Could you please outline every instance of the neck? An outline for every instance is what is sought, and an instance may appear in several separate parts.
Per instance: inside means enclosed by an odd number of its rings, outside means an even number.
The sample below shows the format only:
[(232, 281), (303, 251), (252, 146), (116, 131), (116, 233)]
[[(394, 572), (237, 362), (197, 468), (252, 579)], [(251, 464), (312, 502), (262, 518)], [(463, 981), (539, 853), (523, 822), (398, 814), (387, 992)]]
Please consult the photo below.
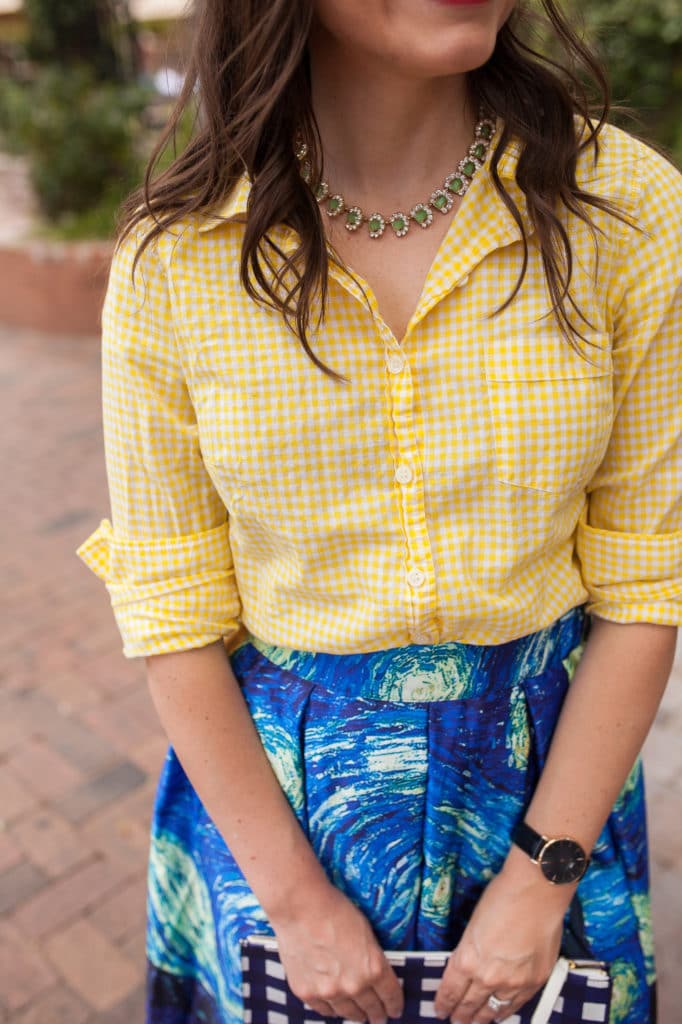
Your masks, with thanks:
[(390, 198), (398, 204), (413, 203), (422, 192), (430, 193), (447, 174), (456, 168), (472, 141), (476, 115), (469, 100), (465, 75), (419, 80), (403, 78), (387, 65), (340, 48), (319, 29), (313, 32), (310, 46), (313, 104), (323, 146), (324, 172), (332, 191), (345, 190), (354, 202), (371, 204)]

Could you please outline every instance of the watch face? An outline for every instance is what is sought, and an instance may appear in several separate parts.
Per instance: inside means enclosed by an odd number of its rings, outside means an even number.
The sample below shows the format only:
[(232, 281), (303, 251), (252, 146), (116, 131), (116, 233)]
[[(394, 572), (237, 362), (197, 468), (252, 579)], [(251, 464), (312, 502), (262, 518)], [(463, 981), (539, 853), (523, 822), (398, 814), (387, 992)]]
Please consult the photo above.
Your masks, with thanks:
[(571, 839), (566, 838), (549, 841), (543, 850), (540, 860), (540, 865), (544, 875), (550, 881), (556, 884), (564, 884), (574, 882), (580, 879), (586, 870), (588, 861), (584, 851), (578, 843)]

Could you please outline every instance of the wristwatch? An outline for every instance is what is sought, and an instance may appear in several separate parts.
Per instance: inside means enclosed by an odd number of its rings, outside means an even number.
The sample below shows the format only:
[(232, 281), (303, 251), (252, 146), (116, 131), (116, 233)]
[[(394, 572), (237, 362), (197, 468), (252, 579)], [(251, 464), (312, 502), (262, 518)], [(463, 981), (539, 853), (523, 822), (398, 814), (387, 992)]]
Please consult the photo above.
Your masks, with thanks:
[(578, 881), (584, 874), (589, 864), (589, 858), (581, 845), (570, 837), (549, 838), (539, 833), (522, 821), (516, 827), (512, 835), (513, 842), (530, 857), (533, 862), (538, 864), (547, 880), (553, 884), (566, 884)]

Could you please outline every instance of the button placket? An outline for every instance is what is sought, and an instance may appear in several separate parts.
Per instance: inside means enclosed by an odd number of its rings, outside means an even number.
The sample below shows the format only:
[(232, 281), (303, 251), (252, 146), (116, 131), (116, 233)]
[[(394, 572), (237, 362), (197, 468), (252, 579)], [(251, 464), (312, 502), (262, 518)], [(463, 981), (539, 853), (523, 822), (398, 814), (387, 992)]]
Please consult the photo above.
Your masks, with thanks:
[(412, 642), (416, 634), (428, 636), (428, 642), (433, 642), (436, 611), (435, 573), (426, 520), (425, 499), (418, 441), (419, 432), (416, 424), (415, 400), (411, 366), (404, 352), (391, 348), (386, 352), (387, 390), (394, 436), (395, 480), (397, 484), (396, 493), (407, 550), (403, 567), (407, 617), (407, 631)]

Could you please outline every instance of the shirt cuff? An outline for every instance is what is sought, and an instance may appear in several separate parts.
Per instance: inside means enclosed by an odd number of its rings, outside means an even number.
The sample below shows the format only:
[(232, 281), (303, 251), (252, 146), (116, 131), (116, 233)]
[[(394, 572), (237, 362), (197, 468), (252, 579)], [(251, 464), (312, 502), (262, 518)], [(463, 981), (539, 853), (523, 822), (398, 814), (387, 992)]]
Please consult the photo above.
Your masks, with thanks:
[(239, 630), (241, 609), (229, 543), (229, 530), (227, 522), (212, 530), (187, 535), (157, 538), (117, 537), (109, 520), (103, 519), (98, 527), (75, 552), (94, 573), (106, 583), (117, 623), (124, 644), (122, 653), (129, 658), (177, 651), (204, 646), (222, 638), (228, 638)]
[(577, 526), (576, 551), (581, 564), (582, 577), (588, 593), (587, 611), (601, 618), (623, 623), (646, 622), (663, 625), (682, 626), (682, 531), (660, 534), (640, 534), (611, 531), (588, 525), (584, 511)]

